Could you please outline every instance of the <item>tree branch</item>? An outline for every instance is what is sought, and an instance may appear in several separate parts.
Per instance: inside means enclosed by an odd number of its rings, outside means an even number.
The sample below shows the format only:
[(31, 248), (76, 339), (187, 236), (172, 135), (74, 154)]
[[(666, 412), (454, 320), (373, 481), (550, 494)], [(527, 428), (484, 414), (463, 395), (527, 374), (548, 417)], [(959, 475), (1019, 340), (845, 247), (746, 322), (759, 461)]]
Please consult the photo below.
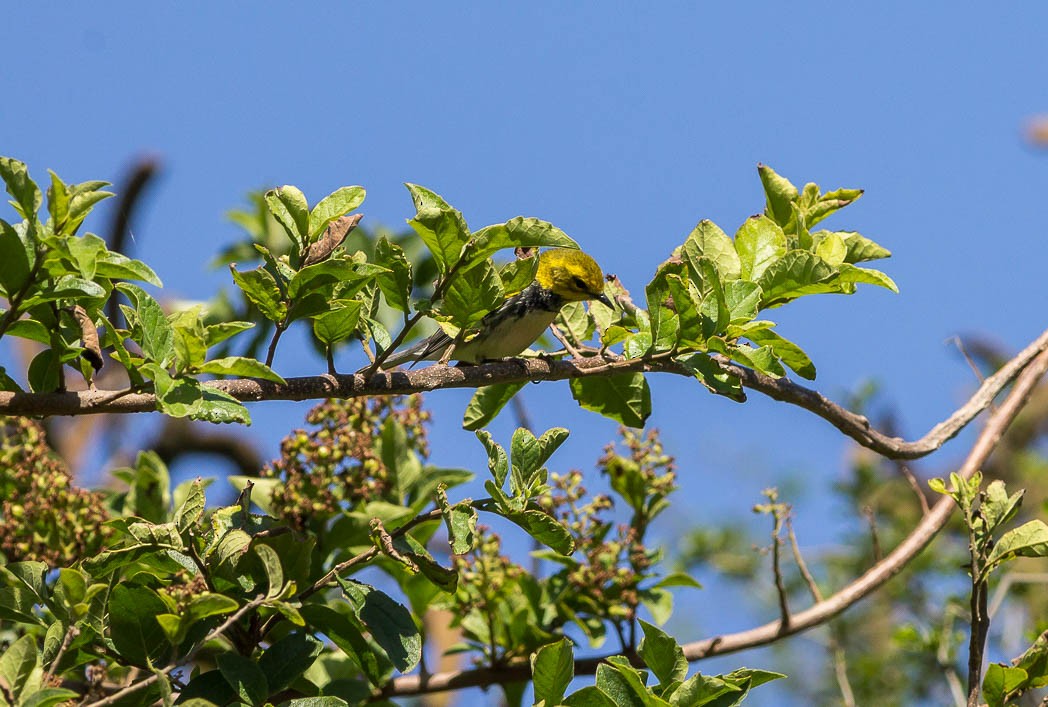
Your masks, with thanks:
[[(692, 377), (665, 353), (646, 359), (608, 359), (600, 357), (554, 361), (538, 357), (456, 367), (436, 365), (417, 370), (377, 372), (369, 376), (361, 374), (288, 378), (285, 385), (252, 379), (209, 381), (203, 384), (224, 391), (243, 402), (401, 395), (447, 388), (474, 388), (499, 383), (548, 381), (631, 372), (668, 373)], [(739, 377), (743, 385), (777, 400), (801, 407), (824, 419), (861, 445), (891, 459), (912, 459), (928, 455), (957, 434), (976, 417), (1041, 353), (1048, 349), (1048, 330), (986, 380), (969, 401), (919, 439), (911, 442), (876, 431), (867, 418), (843, 408), (818, 392), (783, 378), (777, 379), (724, 360), (718, 362), (725, 371)], [(55, 393), (0, 392), (0, 414), (37, 416), (148, 412), (157, 409), (154, 394), (99, 390)]]
[[(952, 498), (945, 496), (936, 502), (908, 536), (890, 553), (861, 576), (834, 594), (802, 611), (792, 614), (790, 624), (784, 627), (779, 619), (748, 630), (717, 636), (687, 644), (682, 647), (687, 661), (694, 661), (765, 645), (825, 623), (876, 590), (897, 574), (924, 549), (945, 525), (956, 506)], [(1000, 407), (992, 413), (958, 472), (965, 480), (980, 469), (1010, 424), (1025, 405), (1034, 387), (1048, 369), (1048, 351), (1041, 351), (1017, 378), (1014, 387)], [(425, 675), (400, 676), (375, 695), (375, 699), (427, 693), (530, 679), (530, 667), (525, 660), (507, 665)], [(594, 674), (606, 656), (575, 661), (575, 675)], [(1048, 336), (1043, 335), (1038, 341), (1048, 340)], [(944, 427), (942, 423), (932, 430)], [(971, 402), (962, 409), (970, 408)]]

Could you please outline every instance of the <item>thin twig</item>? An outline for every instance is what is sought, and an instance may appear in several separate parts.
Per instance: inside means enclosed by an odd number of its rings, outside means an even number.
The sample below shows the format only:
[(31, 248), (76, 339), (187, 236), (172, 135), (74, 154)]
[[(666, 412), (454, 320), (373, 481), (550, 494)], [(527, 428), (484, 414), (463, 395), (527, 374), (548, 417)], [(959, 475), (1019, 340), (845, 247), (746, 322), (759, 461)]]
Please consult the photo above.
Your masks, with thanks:
[(880, 544), (875, 511), (871, 506), (867, 505), (862, 510), (863, 514), (866, 518), (869, 526), (871, 538), (871, 548), (873, 553), (874, 561), (879, 563), (883, 558), (883, 553)]
[(801, 575), (808, 587), (813, 599), (817, 602), (821, 602), (823, 598), (822, 594), (801, 553), (792, 523), (792, 518), (787, 515), (786, 522), (787, 537), (790, 544), (793, 557)]
[(980, 383), (984, 382), (985, 378), (984, 376), (967, 351), (965, 346), (961, 337), (955, 335), (949, 338), (947, 341), (954, 344)]
[(44, 674), (42, 682), (45, 685), (49, 683), (66, 650), (67, 650), (73, 639), (80, 635), (80, 629), (75, 625), (70, 625), (66, 631), (63, 640), (57, 653)]
[(784, 632), (789, 629), (790, 621), (790, 612), (788, 604), (788, 596), (781, 567), (781, 550), (782, 540), (780, 536), (783, 524), (783, 516), (790, 511), (775, 509), (773, 513), (774, 524), (772, 534), (772, 566), (780, 613), (781, 628)]
[(926, 515), (930, 509), (927, 498), (917, 478), (907, 464), (899, 462), (896, 467), (904, 477), (916, 495), (922, 511), (922, 515)]
[[(834, 629), (834, 624), (830, 624), (827, 649), (830, 654), (835, 676), (845, 707), (855, 707), (856, 703), (853, 691), (847, 673), (847, 665), (846, 654)], [(823, 600), (822, 594), (802, 555), (794, 530), (791, 516), (787, 516), (785, 521), (788, 538), (794, 559), (800, 573), (808, 587), (813, 599), (817, 603)]]
[(572, 358), (578, 359), (583, 357), (579, 351), (563, 332), (555, 324), (551, 324), (549, 328), (553, 336), (563, 345), (565, 350), (570, 354)]

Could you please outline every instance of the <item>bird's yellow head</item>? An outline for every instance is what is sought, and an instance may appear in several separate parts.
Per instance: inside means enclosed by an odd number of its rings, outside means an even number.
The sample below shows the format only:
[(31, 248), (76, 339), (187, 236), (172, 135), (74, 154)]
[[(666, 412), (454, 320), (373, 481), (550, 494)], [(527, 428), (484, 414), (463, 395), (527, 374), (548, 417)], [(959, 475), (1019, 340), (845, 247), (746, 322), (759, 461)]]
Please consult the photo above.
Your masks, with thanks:
[(541, 252), (536, 273), (536, 280), (541, 287), (551, 291), (567, 301), (597, 300), (609, 307), (613, 306), (604, 294), (604, 277), (600, 267), (590, 256), (579, 250), (562, 248), (557, 248)]

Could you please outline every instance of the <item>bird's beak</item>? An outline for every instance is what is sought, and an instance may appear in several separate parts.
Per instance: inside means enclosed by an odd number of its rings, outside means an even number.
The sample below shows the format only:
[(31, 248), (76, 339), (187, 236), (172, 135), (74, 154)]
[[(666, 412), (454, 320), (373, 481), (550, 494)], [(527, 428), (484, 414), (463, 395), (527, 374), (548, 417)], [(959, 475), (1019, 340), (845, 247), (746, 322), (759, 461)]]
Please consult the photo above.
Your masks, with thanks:
[(601, 303), (610, 309), (614, 310), (614, 306), (608, 297), (603, 293), (593, 299)]

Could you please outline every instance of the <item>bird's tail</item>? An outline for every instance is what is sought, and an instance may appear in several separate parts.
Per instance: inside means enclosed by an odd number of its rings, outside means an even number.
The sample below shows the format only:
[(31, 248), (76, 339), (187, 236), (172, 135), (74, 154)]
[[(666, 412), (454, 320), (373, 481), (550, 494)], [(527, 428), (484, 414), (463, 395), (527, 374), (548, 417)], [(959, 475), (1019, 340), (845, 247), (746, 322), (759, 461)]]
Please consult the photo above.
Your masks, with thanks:
[(401, 351), (393, 353), (382, 365), (382, 369), (386, 370), (409, 362), (413, 363), (425, 360), (438, 360), (452, 342), (451, 338), (440, 329), (431, 336)]

